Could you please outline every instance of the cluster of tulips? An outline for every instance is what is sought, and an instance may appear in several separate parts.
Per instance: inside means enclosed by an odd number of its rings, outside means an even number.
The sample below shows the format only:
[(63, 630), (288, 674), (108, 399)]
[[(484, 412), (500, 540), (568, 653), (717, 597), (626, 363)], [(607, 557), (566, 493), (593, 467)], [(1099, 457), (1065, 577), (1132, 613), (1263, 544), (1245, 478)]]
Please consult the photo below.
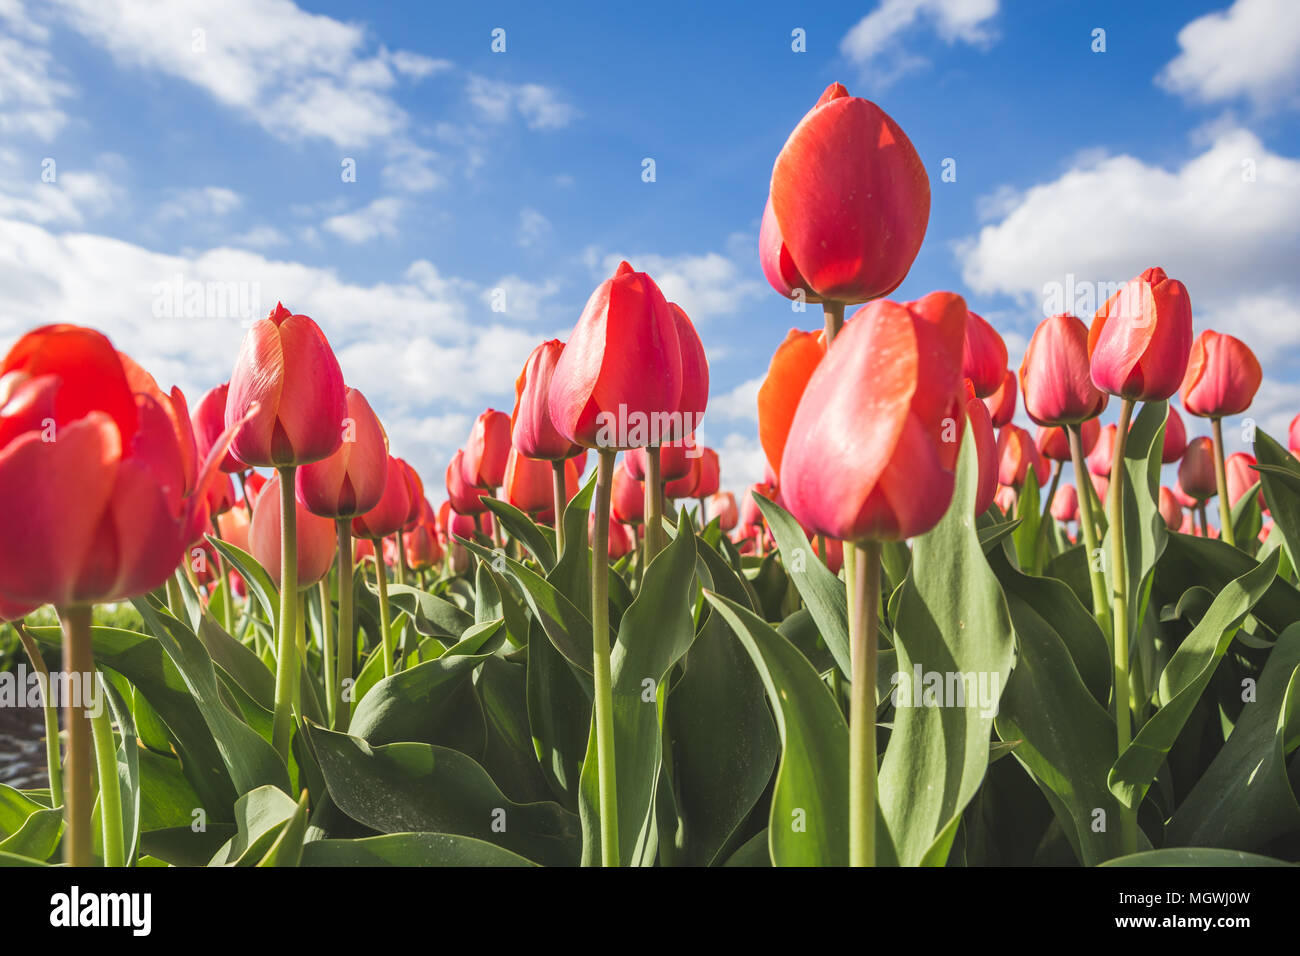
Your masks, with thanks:
[[(133, 599), (196, 695), (203, 696), (175, 627), (220, 629), (275, 673), (269, 720), (258, 732), (306, 794), (300, 811), (325, 803), (378, 830), (348, 803), (324, 753), (353, 728), (378, 751), (415, 738), (375, 733), (403, 692), (428, 703), (452, 669), (499, 653), (526, 670), (534, 765), (582, 827), (582, 860), (608, 865), (694, 857), (693, 831), (664, 829), (664, 785), (683, 819), (692, 812), (684, 742), (671, 734), (675, 695), (707, 666), (692, 648), (719, 626), (759, 675), (781, 733), (781, 770), (764, 769), (733, 828), (771, 801), (761, 856), (776, 862), (943, 862), (970, 790), (936, 822), (889, 788), (912, 731), (881, 735), (880, 660), (916, 659), (907, 616), (929, 587), (986, 595), (994, 546), (1025, 575), (1043, 576), (1082, 545), (1087, 587), (1078, 597), (1108, 648), (1113, 757), (1122, 761), (1149, 709), (1130, 676), (1131, 642), (1146, 613), (1149, 562), (1126, 525), (1157, 511), (1170, 532), (1234, 541), (1234, 505), (1254, 497), (1261, 477), (1254, 457), (1224, 454), (1222, 420), (1246, 411), (1262, 379), (1259, 364), (1243, 342), (1208, 330), (1195, 339), (1188, 288), (1155, 267), (1128, 281), (1090, 320), (1060, 313), (1037, 326), (1016, 375), (1001, 336), (957, 294), (938, 290), (908, 303), (885, 299), (905, 278), (926, 234), (931, 196), (925, 167), (902, 129), (877, 106), (834, 83), (796, 127), (777, 157), (760, 232), (760, 265), (774, 288), (797, 304), (821, 304), (824, 328), (790, 332), (777, 348), (758, 394), (759, 435), (769, 474), (740, 500), (720, 488), (720, 457), (695, 439), (709, 396), (709, 364), (690, 317), (626, 261), (594, 290), (567, 340), (539, 343), (516, 378), (514, 411), (485, 410), (444, 470), (446, 501), (435, 509), (415, 468), (392, 454), (380, 418), (345, 376), (320, 326), (280, 305), (248, 331), (229, 379), (190, 408), (94, 329), (54, 324), (23, 335), (0, 364), (0, 618), (19, 622), (40, 604), (58, 609), (64, 671), (94, 673), (100, 639), (91, 624), (94, 605)], [(49, 809), (63, 808), (63, 857), (72, 864), (125, 862), (123, 829), (113, 724), (66, 706), (66, 759), (52, 747)], [(1150, 409), (1162, 464), (1180, 462), (1175, 488), (1133, 487), (1137, 404)], [(549, 741), (543, 701), (567, 694), (585, 703), (575, 758)], [(979, 558), (965, 580), (924, 581), (934, 529), (955, 562), (971, 544)], [(943, 746), (984, 770), (993, 744), (988, 721)], [(791, 849), (789, 817), (816, 805), (818, 850)], [(1138, 852), (1138, 799), (1118, 802), (1118, 852)], [(1178, 392), (1185, 413), (1211, 420), (1213, 438), (1191, 439), (1167, 399)], [(1006, 637), (992, 671), (1010, 673), (1015, 617), (989, 610)], [(762, 708), (763, 732), (739, 742), (741, 764), (759, 765), (772, 716)], [(943, 631), (940, 643), (959, 659), (970, 634)], [(782, 789), (799, 785), (790, 761), (811, 765), (799, 802)], [(812, 619), (812, 645), (796, 644), (790, 624)], [(35, 665), (39, 628), (18, 627)], [(1037, 435), (1012, 423), (1020, 398)], [(100, 835), (93, 830), (94, 777), (100, 779)], [(659, 711), (637, 711), (643, 680)], [(1112, 396), (1119, 401), (1118, 423), (1099, 424)], [(316, 763), (329, 784), (327, 800), (306, 767)], [(1205, 502), (1218, 496), (1220, 525), (1209, 526)], [(914, 854), (910, 826), (927, 828)], [(361, 621), (359, 594), (378, 621)], [(200, 706), (230, 709), (219, 695)], [(1068, 462), (1076, 484), (1059, 484)]]

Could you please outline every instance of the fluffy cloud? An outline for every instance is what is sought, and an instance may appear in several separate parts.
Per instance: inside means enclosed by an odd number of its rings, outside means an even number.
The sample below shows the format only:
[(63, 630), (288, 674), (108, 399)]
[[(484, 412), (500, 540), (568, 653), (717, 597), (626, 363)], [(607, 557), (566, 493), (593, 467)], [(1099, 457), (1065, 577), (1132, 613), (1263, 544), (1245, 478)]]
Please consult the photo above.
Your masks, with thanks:
[(484, 119), (494, 123), (503, 123), (516, 116), (522, 118), (528, 128), (536, 130), (558, 129), (568, 125), (580, 115), (576, 108), (564, 101), (557, 92), (545, 86), (533, 83), (515, 84), (472, 74), (467, 81), (466, 92), (468, 99)]
[(602, 280), (613, 274), (622, 259), (630, 262), (636, 270), (650, 273), (669, 300), (678, 303), (694, 321), (699, 322), (718, 316), (725, 316), (737, 313), (748, 303), (766, 294), (767, 286), (752, 275), (757, 271), (752, 268), (741, 269), (734, 254), (714, 252), (669, 256), (653, 253), (625, 255), (588, 249), (584, 257), (594, 273)]
[(999, 0), (881, 0), (877, 7), (857, 22), (841, 41), (840, 50), (845, 57), (866, 69), (879, 85), (884, 85), (906, 73), (926, 65), (926, 59), (905, 51), (900, 39), (919, 24), (924, 24), (935, 31), (944, 42), (950, 45), (960, 42), (980, 46), (988, 45), (994, 39), (989, 23), (999, 12)]
[(376, 199), (357, 211), (330, 216), (322, 224), (323, 228), (350, 243), (357, 244), (366, 242), (381, 236), (392, 238), (397, 237), (397, 224), (405, 205), (402, 200), (390, 197)]
[(1156, 79), (1162, 87), (1200, 102), (1216, 103), (1246, 98), (1258, 109), (1300, 105), (1300, 21), (1294, 0), (1237, 0), (1230, 8), (1204, 15), (1188, 23), (1178, 32), (1179, 55), (1165, 67)]
[(49, 53), (43, 46), (49, 32), (32, 20), (19, 0), (0, 0), (0, 91), (0, 133), (8, 140), (28, 136), (47, 143), (65, 126), (68, 118), (61, 105), (73, 92), (72, 86), (63, 80)]
[(205, 217), (219, 217), (224, 216), (238, 209), (242, 204), (242, 197), (234, 191), (224, 187), (208, 186), (208, 187), (174, 190), (172, 197), (159, 206), (156, 217), (160, 222)]

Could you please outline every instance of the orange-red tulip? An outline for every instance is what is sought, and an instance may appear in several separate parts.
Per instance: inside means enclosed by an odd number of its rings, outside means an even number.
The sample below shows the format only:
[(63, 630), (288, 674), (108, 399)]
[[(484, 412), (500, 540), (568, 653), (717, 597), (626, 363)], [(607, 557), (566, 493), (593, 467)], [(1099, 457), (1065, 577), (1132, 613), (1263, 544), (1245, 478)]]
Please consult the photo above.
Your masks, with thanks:
[(1001, 428), (1013, 420), (1017, 405), (1018, 393), (1016, 375), (1009, 369), (1004, 372), (1001, 385), (994, 394), (984, 399), (985, 404), (990, 413), (992, 423), (995, 428)]
[(1017, 490), (1013, 487), (1005, 485), (999, 485), (994, 499), (997, 506), (1005, 515), (1009, 516), (1013, 515), (1016, 509), (1018, 499)]
[(1028, 415), (1036, 423), (1042, 425), (1059, 425), (1072, 424), (1095, 418), (1106, 406), (1109, 397), (1093, 384), (1088, 353), (1088, 329), (1081, 320), (1070, 314), (1063, 313), (1050, 317), (1039, 324), (1030, 340), (1020, 367), (1019, 383)]
[[(629, 532), (627, 527), (612, 516), (609, 520), (609, 531), (607, 541), (608, 561), (614, 562), (631, 552), (635, 546), (635, 540)], [(594, 544), (596, 517), (593, 511), (589, 516), (589, 544)]]
[(1079, 520), (1078, 492), (1073, 484), (1063, 484), (1057, 491), (1053, 498), (1051, 509), (1052, 516), (1055, 520), (1065, 523)]
[(1185, 376), (1192, 339), (1192, 312), (1187, 290), (1180, 281), (1168, 278), (1162, 268), (1151, 268), (1129, 282), (1109, 299), (1096, 313), (1089, 331), (1088, 343), (1093, 383), (1104, 391), (1130, 400), (1151, 401), (1167, 399), (1177, 391)]
[(1181, 505), (1171, 489), (1165, 486), (1160, 486), (1158, 496), (1158, 509), (1169, 530), (1176, 531), (1180, 530), (1183, 524), (1184, 513)]
[(965, 419), (965, 389), (961, 366), (967, 308), (961, 296), (938, 291), (907, 305), (880, 299), (861, 308), (837, 336), (809, 382), (795, 414), (780, 469), (782, 497), (789, 510), (806, 528), (843, 541), (898, 540), (922, 533), (935, 525), (950, 505)]
[(293, 315), (279, 303), (267, 318), (254, 324), (244, 338), (229, 385), (225, 414), (227, 428), (250, 414), (256, 402), (258, 408), (236, 434), (231, 451), (241, 461), (254, 466), (285, 466), (306, 464), (328, 457), (341, 446), (347, 406), (343, 377), (333, 351), (318, 325), (306, 315)]
[(1181, 417), (1171, 403), (1168, 408), (1162, 451), (1162, 463), (1169, 464), (1178, 461), (1182, 456), (1187, 444), (1187, 439), (1185, 427)]
[(769, 466), (774, 474), (778, 471), (793, 418), (807, 383), (825, 355), (825, 331), (807, 332), (791, 329), (772, 357), (767, 374), (758, 390), (757, 405), (759, 438)]
[[(229, 386), (228, 382), (210, 389), (201, 399), (192, 411), (191, 418), (199, 459), (206, 459), (208, 452), (225, 430), (225, 411)], [(230, 473), (242, 471), (248, 467), (228, 451), (220, 465), (221, 470)]]
[[(320, 581), (331, 569), (337, 549), (335, 522), (310, 512), (295, 496), (296, 515), (297, 585), (299, 590), (304, 590)], [(281, 580), (281, 499), (279, 474), (274, 474), (269, 481), (255, 508), (249, 532), (250, 552), (266, 570), (278, 587)]]
[(699, 477), (690, 497), (707, 498), (719, 491), (720, 483), (720, 461), (717, 451), (711, 448), (705, 447), (701, 449)]
[(963, 355), (963, 375), (972, 382), (976, 395), (982, 399), (994, 395), (1001, 387), (1007, 368), (1008, 355), (1005, 343), (993, 326), (975, 312), (968, 312)]
[[(1248, 453), (1238, 452), (1228, 456), (1225, 462), (1226, 479), (1229, 502), (1235, 506), (1238, 502), (1260, 479), (1260, 474), (1253, 468), (1257, 463), (1256, 458)], [(1261, 490), (1257, 496), (1262, 509), (1267, 506)]]
[(1030, 434), (1024, 429), (1011, 423), (1003, 427), (998, 434), (996, 453), (998, 464), (998, 483), (1018, 489), (1023, 486), (1031, 467), (1034, 471), (1038, 486), (1042, 488), (1050, 476), (1050, 467), (1041, 455)]
[[(678, 441), (660, 445), (660, 478), (665, 482), (676, 481), (691, 475), (698, 458), (699, 446)], [(644, 481), (648, 472), (648, 461), (646, 448), (634, 448), (627, 451), (624, 458), (629, 474), (638, 481)]]
[(352, 522), (352, 532), (355, 537), (378, 539), (394, 534), (405, 526), (410, 505), (408, 483), (401, 461), (390, 456), (387, 460), (384, 490), (377, 504), (371, 509), (355, 517)]
[(511, 438), (513, 447), (526, 457), (535, 459), (556, 460), (571, 458), (583, 451), (582, 447), (573, 443), (560, 434), (551, 419), (549, 405), (549, 394), (554, 372), (565, 346), (556, 338), (537, 346), (530, 355), (515, 384), (515, 404), (511, 417)]
[(688, 459), (690, 471), (680, 478), (665, 483), (664, 490), (665, 497), (671, 499), (693, 498), (698, 496), (695, 489), (699, 483), (702, 459), (698, 457)]
[[(1067, 462), (1071, 461), (1071, 454), (1067, 429), (1063, 426), (1044, 427), (1040, 426), (1035, 437), (1036, 446), (1043, 457), (1054, 461)], [(1094, 449), (1101, 431), (1100, 423), (1095, 419), (1090, 419), (1082, 423), (1080, 433), (1082, 453), (1087, 457)]]
[(463, 450), (461, 465), (462, 477), (466, 485), (489, 490), (500, 487), (503, 482), (509, 452), (512, 446), (510, 420), (504, 412), (489, 408), (478, 416)]
[(1232, 336), (1206, 330), (1193, 343), (1180, 395), (1183, 406), (1191, 414), (1203, 417), (1219, 418), (1244, 412), (1250, 405), (1262, 381), (1261, 367), (1252, 350), (1240, 340)]
[(1288, 448), (1292, 455), (1300, 456), (1300, 413), (1292, 421), (1288, 430)]
[(983, 514), (992, 504), (997, 491), (998, 471), (997, 440), (988, 409), (983, 400), (977, 397), (970, 379), (966, 379), (964, 384), (966, 391), (966, 412), (974, 440), (979, 468), (978, 474), (975, 515)]
[(1204, 436), (1191, 439), (1188, 443), (1178, 469), (1179, 484), (1184, 492), (1200, 502), (1215, 496), (1217, 491), (1213, 446), (1210, 438)]
[(389, 461), (387, 439), (377, 417), (360, 391), (349, 387), (346, 391), (347, 410), (342, 431), (342, 443), (334, 453), (319, 461), (301, 466), (296, 475), (296, 493), (310, 511), (325, 518), (350, 518), (368, 512), (377, 505), (384, 491)]
[(729, 532), (737, 526), (739, 519), (738, 509), (734, 495), (729, 491), (720, 491), (711, 496), (708, 500), (708, 507), (707, 512), (711, 519), (717, 517), (720, 529), (725, 532)]
[[(1086, 462), (1088, 469), (1093, 475), (1109, 479), (1111, 468), (1117, 431), (1117, 425), (1113, 423), (1100, 428), (1096, 441), (1091, 452), (1086, 452)], [(1101, 500), (1105, 500), (1104, 495)]]
[(1181, 506), (1186, 509), (1196, 509), (1201, 504), (1198, 500), (1189, 495), (1182, 489), (1181, 482), (1176, 480), (1174, 485), (1171, 490), (1175, 498)]
[(509, 455), (504, 480), (504, 498), (509, 504), (531, 515), (536, 515), (544, 511), (553, 509), (554, 497), (554, 475), (551, 462), (527, 457), (512, 448)]
[(479, 514), (486, 510), (486, 506), (480, 501), (483, 489), (465, 482), (463, 465), (464, 450), (457, 450), (445, 473), (445, 484), (451, 508), (459, 514), (470, 515)]
[(901, 284), (919, 250), (929, 219), (930, 187), (924, 164), (901, 128), (873, 102), (849, 95), (841, 84), (832, 84), (795, 128), (775, 161), (770, 186), (771, 217), (766, 216), (759, 243), (764, 271), (776, 289), (792, 298), (800, 288), (819, 298), (848, 303), (863, 302), (886, 295)]
[(638, 524), (644, 522), (644, 490), (642, 482), (633, 477), (628, 467), (628, 456), (624, 455), (614, 472), (611, 494), (611, 513), (621, 522), (629, 524)]

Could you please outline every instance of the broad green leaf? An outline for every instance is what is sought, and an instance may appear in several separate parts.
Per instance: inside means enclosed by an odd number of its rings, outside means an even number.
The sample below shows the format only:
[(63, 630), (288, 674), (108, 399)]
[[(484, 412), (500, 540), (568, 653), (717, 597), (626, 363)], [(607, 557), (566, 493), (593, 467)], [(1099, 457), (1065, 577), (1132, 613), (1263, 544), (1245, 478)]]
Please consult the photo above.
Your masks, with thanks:
[(354, 839), (327, 839), (310, 842), (303, 847), (302, 866), (349, 867), (398, 866), (405, 867), (527, 867), (536, 865), (526, 859), (489, 842), (449, 833), (409, 832)]
[(544, 529), (533, 521), (528, 515), (506, 502), (495, 498), (485, 497), (483, 502), (510, 535), (523, 544), (538, 562), (546, 573), (554, 568), (556, 561), (555, 546), (551, 529)]
[(848, 676), (851, 672), (848, 629), (847, 597), (844, 583), (824, 566), (796, 520), (777, 504), (751, 491), (770, 527), (788, 573), (814, 620), (843, 675)]
[[(419, 634), (454, 641), (459, 640), (464, 631), (475, 623), (473, 617), (451, 603), (418, 588), (393, 583), (388, 586), (389, 603), (408, 616)], [(374, 594), (378, 594), (368, 581), (367, 588)]]
[(1279, 555), (1275, 553), (1261, 564), (1224, 587), (1205, 615), (1178, 648), (1160, 678), (1159, 697), (1160, 708), (1142, 727), (1111, 769), (1107, 783), (1118, 799), (1130, 808), (1138, 806), (1156, 775), (1242, 622), (1276, 576)]
[[(706, 591), (705, 597), (733, 630), (763, 682), (776, 719), (782, 750), (772, 795), (767, 843), (774, 866), (847, 866), (849, 857), (848, 780), (848, 728), (843, 715), (818, 675), (803, 655), (756, 614), (718, 595)], [(878, 819), (878, 844), (888, 844), (888, 837)]]
[[(990, 569), (976, 532), (974, 510), (978, 466), (973, 436), (965, 430), (951, 506), (936, 527), (913, 541), (912, 565), (901, 596), (894, 636), (899, 678), (893, 728), (880, 770), (878, 788), (880, 804), (900, 865), (944, 865), (964, 809), (978, 789), (988, 767), (990, 739), (999, 696), (1011, 670), (1014, 643), (1010, 619), (999, 583)], [(933, 707), (927, 696), (911, 701), (918, 674), (923, 685), (933, 676), (954, 694)]]
[(1213, 867), (1287, 867), (1295, 865), (1285, 861), (1229, 849), (1176, 847), (1141, 852), (1106, 861), (1102, 866), (1113, 867), (1165, 867), (1188, 868)]
[(1281, 534), (1292, 566), (1296, 566), (1296, 557), (1300, 552), (1300, 465), (1292, 454), (1265, 432), (1256, 430), (1254, 448), (1262, 491), (1276, 530)]
[(459, 752), (422, 743), (399, 743), (373, 747), (359, 738), (311, 727), (310, 732), (333, 803), (352, 819), (382, 833), (425, 831), (456, 834), (480, 839), (545, 865), (573, 865), (579, 861), (580, 848), (578, 818), (553, 802), (517, 804), (507, 799), (479, 764)]
[[(1190, 581), (1217, 592), (1258, 565), (1258, 561), (1220, 540), (1174, 534), (1169, 536), (1167, 549), (1161, 559), (1153, 588), (1159, 590), (1161, 603), (1176, 603)], [(1271, 584), (1251, 612), (1278, 635), (1300, 618), (1300, 589), (1278, 577)]]
[(257, 600), (273, 627), (278, 620), (279, 608), (279, 592), (269, 574), (252, 555), (232, 544), (214, 536), (207, 535), (206, 539), (226, 560), (232, 564), (244, 580), (249, 594)]
[(1037, 566), (1035, 553), (1039, 526), (1041, 522), (1040, 490), (1036, 470), (1032, 467), (1027, 469), (1025, 481), (1016, 498), (1015, 518), (1016, 526), (1012, 533), (1015, 549), (1020, 567), (1031, 571)]
[(284, 826), (297, 812), (298, 806), (285, 792), (274, 786), (260, 786), (240, 796), (235, 807), (236, 834), (213, 856), (209, 866), (251, 866), (256, 864), (267, 852)]
[[(611, 652), (612, 700), (620, 863), (627, 865), (652, 865), (657, 837), (651, 816), (662, 757), (662, 711), (666, 678), (671, 667), (688, 651), (696, 633), (690, 610), (696, 563), (696, 541), (683, 511), (674, 540), (650, 563), (635, 600), (623, 616)], [(583, 860), (589, 863), (601, 859), (597, 765), (593, 723), (581, 776), (579, 807), (583, 830)]]
[(304, 790), (292, 815), (279, 829), (276, 837), (264, 856), (256, 863), (257, 867), (289, 867), (298, 866), (301, 861), (308, 822), (308, 793)]
[(1258, 681), (1255, 699), (1246, 704), (1226, 743), (1171, 818), (1166, 837), (1172, 845), (1207, 846), (1251, 851), (1261, 849), (1274, 838), (1300, 831), (1300, 805), (1287, 775), (1286, 746), (1287, 727), (1300, 711), (1300, 623), (1287, 628), (1268, 657)]
[(51, 859), (58, 847), (63, 828), (63, 814), (61, 809), (38, 808), (30, 813), (12, 833), (0, 840), (0, 855), (11, 855), (28, 858), (33, 861), (46, 861)]
[(590, 674), (580, 681), (572, 664), (565, 659), (546, 635), (539, 621), (535, 617), (530, 621), (527, 663), (527, 707), (533, 743), (539, 765), (557, 799), (568, 809), (576, 812), (579, 780), (587, 746), (592, 710), (592, 691)]
[(481, 761), (484, 768), (508, 797), (517, 802), (531, 802), (552, 799), (551, 790), (542, 772), (534, 749), (527, 708), (527, 666), (495, 656), (487, 656), (474, 673), (472, 689), (486, 732)]

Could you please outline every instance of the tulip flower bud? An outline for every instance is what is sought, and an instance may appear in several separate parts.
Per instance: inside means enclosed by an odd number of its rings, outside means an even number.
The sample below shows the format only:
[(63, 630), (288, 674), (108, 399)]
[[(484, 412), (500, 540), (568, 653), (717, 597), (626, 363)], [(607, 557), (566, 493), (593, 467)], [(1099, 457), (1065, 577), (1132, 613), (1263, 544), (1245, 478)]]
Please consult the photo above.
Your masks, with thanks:
[(971, 381), (977, 396), (983, 398), (994, 395), (1000, 388), (1007, 369), (1008, 354), (1004, 341), (994, 328), (978, 314), (969, 311), (967, 320), (963, 354), (963, 375)]
[(549, 414), (558, 432), (569, 441), (591, 448), (622, 449), (663, 443), (654, 425), (678, 412), (683, 389), (682, 351), (677, 332), (679, 320), (653, 279), (623, 261), (613, 277), (600, 284), (589, 299), (554, 370), (548, 398)]
[(995, 503), (999, 509), (1005, 515), (1009, 517), (1015, 514), (1017, 503), (1017, 490), (1013, 487), (1005, 485), (999, 485), (995, 495)]
[[(296, 517), (297, 575), (298, 590), (304, 590), (320, 581), (331, 570), (337, 550), (335, 522), (310, 512), (295, 496)], [(281, 535), (282, 511), (279, 474), (273, 474), (255, 508), (249, 532), (250, 553), (266, 570), (278, 588), (281, 582)]]
[(357, 389), (347, 388), (346, 393), (346, 414), (339, 424), (342, 441), (337, 451), (320, 461), (301, 466), (296, 475), (296, 494), (314, 514), (330, 518), (350, 518), (368, 512), (378, 504), (385, 487), (389, 459), (387, 438), (379, 421), (363, 395)]
[(407, 517), (403, 530), (412, 529), (420, 519), (423, 503), (425, 499), (425, 492), (422, 480), (414, 468), (404, 459), (394, 459), (402, 465), (407, 487), (408, 504)]
[(1219, 418), (1244, 412), (1250, 405), (1262, 381), (1262, 372), (1258, 361), (1251, 349), (1235, 337), (1206, 329), (1193, 343), (1180, 395), (1183, 406), (1191, 414), (1203, 417)]
[(1018, 396), (1016, 376), (1008, 369), (1003, 374), (1002, 383), (994, 394), (983, 399), (989, 411), (994, 428), (1000, 428), (1010, 423), (1014, 418)]
[(1163, 269), (1151, 268), (1129, 282), (1109, 299), (1096, 313), (1089, 331), (1088, 343), (1093, 383), (1102, 390), (1129, 400), (1152, 401), (1167, 399), (1177, 391), (1185, 375), (1192, 338), (1192, 313), (1187, 290), (1181, 282), (1168, 278)]
[[(1112, 462), (1117, 431), (1117, 425), (1112, 423), (1101, 428), (1092, 451), (1086, 453), (1086, 462), (1088, 469), (1093, 475), (1108, 479), (1112, 469)], [(1105, 500), (1104, 495), (1101, 500)]]
[(557, 460), (573, 457), (583, 451), (582, 447), (569, 441), (559, 433), (551, 419), (549, 407), (549, 393), (554, 372), (565, 346), (557, 338), (541, 344), (534, 349), (516, 380), (515, 391), (516, 399), (511, 418), (511, 432), (512, 444), (523, 456), (534, 459)]
[(1050, 469), (1028, 432), (1024, 429), (1012, 424), (1004, 426), (999, 432), (996, 449), (996, 456), (998, 463), (998, 483), (1019, 490), (1023, 485), (1031, 467), (1034, 471), (1038, 486), (1043, 487), (1050, 476)]
[(377, 504), (371, 509), (354, 518), (352, 524), (352, 532), (355, 537), (378, 539), (394, 534), (405, 526), (410, 505), (407, 478), (401, 461), (390, 456), (387, 460), (384, 490)]
[(1210, 438), (1204, 436), (1191, 439), (1188, 443), (1178, 469), (1178, 481), (1184, 492), (1200, 502), (1215, 496), (1217, 491), (1213, 446)]
[[(1071, 462), (1071, 454), (1068, 431), (1065, 426), (1040, 427), (1035, 438), (1035, 443), (1041, 455), (1046, 459), (1062, 462)], [(1097, 419), (1089, 419), (1081, 424), (1080, 431), (1081, 447), (1082, 453), (1086, 456), (1094, 449), (1101, 431), (1101, 426)]]
[[(211, 389), (202, 397), (192, 413), (191, 418), (199, 459), (205, 459), (210, 449), (225, 429), (225, 411), (229, 386), (228, 382)], [(219, 466), (223, 472), (233, 473), (245, 470), (247, 466), (228, 451)]]
[(837, 336), (808, 383), (793, 420), (780, 469), (782, 496), (792, 515), (816, 533), (854, 543), (869, 540), (900, 540), (926, 531), (939, 521), (950, 504), (965, 421), (965, 390), (961, 367), (967, 309), (961, 296), (938, 291), (907, 305), (880, 299), (861, 308)]
[(611, 512), (620, 522), (628, 524), (641, 524), (644, 520), (644, 489), (641, 481), (633, 477), (628, 467), (628, 455), (625, 454), (614, 472), (611, 495)]
[[(678, 441), (660, 446), (660, 477), (665, 482), (670, 482), (685, 478), (692, 473), (697, 457), (698, 448)], [(648, 470), (647, 452), (645, 448), (634, 448), (627, 451), (624, 458), (629, 474), (637, 481), (645, 481)]]
[(1199, 506), (1200, 502), (1186, 493), (1182, 488), (1181, 483), (1176, 480), (1175, 484), (1171, 490), (1179, 505), (1185, 509), (1195, 509)]
[[(1225, 462), (1226, 480), (1229, 502), (1234, 506), (1260, 479), (1259, 473), (1253, 468), (1258, 463), (1255, 457), (1242, 451), (1229, 455)], [(1261, 489), (1257, 497), (1261, 508), (1267, 508)]]
[(1293, 456), (1300, 456), (1300, 413), (1292, 421), (1288, 430), (1288, 448)]
[(711, 448), (705, 447), (701, 449), (701, 456), (699, 460), (699, 476), (691, 496), (702, 499), (710, 497), (718, 491), (720, 486), (720, 461), (717, 451)]
[(966, 412), (974, 440), (979, 467), (975, 511), (976, 516), (984, 513), (992, 504), (998, 487), (998, 468), (997, 441), (988, 409), (983, 400), (977, 397), (972, 382), (967, 378), (964, 383), (966, 391)]
[(698, 496), (695, 490), (699, 482), (701, 466), (701, 458), (688, 459), (689, 471), (685, 476), (665, 483), (664, 496), (670, 499), (693, 498)]
[(708, 500), (708, 514), (718, 519), (720, 529), (724, 532), (729, 532), (737, 526), (739, 519), (739, 515), (734, 495), (728, 491), (720, 491), (711, 496)]
[(249, 415), (249, 420), (237, 431), (231, 450), (238, 460), (254, 466), (293, 466), (318, 461), (331, 455), (342, 443), (341, 423), (348, 413), (343, 377), (333, 351), (318, 325), (306, 315), (293, 315), (279, 303), (268, 318), (255, 323), (246, 334), (229, 385), (225, 414), (227, 427)]
[(1063, 523), (1068, 523), (1079, 520), (1078, 492), (1073, 484), (1065, 484), (1058, 488), (1053, 498), (1051, 509), (1051, 514), (1054, 519)]
[(487, 509), (480, 500), (483, 489), (465, 482), (463, 465), (464, 451), (458, 450), (449, 465), (445, 475), (445, 485), (452, 510), (463, 515), (472, 515), (481, 513)]
[(461, 466), (462, 476), (466, 485), (491, 490), (502, 485), (511, 445), (511, 432), (510, 419), (504, 412), (489, 409), (478, 416), (463, 450)]
[(742, 528), (750, 529), (754, 528), (763, 529), (767, 526), (763, 515), (754, 497), (755, 493), (772, 501), (776, 501), (778, 497), (778, 490), (774, 485), (766, 483), (759, 483), (749, 487), (742, 499), (740, 507), (740, 524)]
[(554, 508), (554, 477), (551, 462), (527, 457), (512, 448), (509, 455), (504, 480), (504, 498), (512, 506), (532, 516)]
[(1167, 464), (1174, 463), (1181, 458), (1186, 446), (1187, 440), (1185, 427), (1181, 417), (1171, 403), (1168, 408), (1162, 452), (1162, 463)]
[(1164, 486), (1160, 486), (1158, 496), (1158, 509), (1169, 530), (1177, 531), (1182, 528), (1184, 515), (1182, 508), (1172, 490)]
[(800, 399), (809, 380), (825, 354), (825, 331), (807, 332), (791, 329), (772, 357), (767, 374), (759, 388), (757, 398), (758, 428), (760, 441), (768, 463), (774, 474), (778, 471), (791, 424)]
[[(634, 549), (634, 540), (624, 525), (611, 516), (609, 523), (609, 529), (607, 541), (608, 560), (614, 563)], [(593, 511), (589, 516), (588, 522), (589, 528), (589, 544), (593, 544), (595, 540), (595, 526), (596, 516)]]
[(774, 164), (770, 187), (771, 217), (765, 215), (759, 243), (764, 271), (776, 289), (789, 297), (818, 298), (848, 303), (863, 302), (889, 294), (902, 282), (919, 250), (930, 215), (930, 186), (923, 162), (901, 128), (872, 101), (849, 96), (843, 85), (833, 83), (792, 132)]
[(1059, 314), (1045, 320), (1037, 327), (1028, 345), (1020, 367), (1020, 385), (1028, 415), (1036, 423), (1042, 425), (1059, 425), (1072, 424), (1095, 418), (1106, 406), (1109, 397), (1092, 382), (1087, 344), (1089, 331), (1082, 321), (1070, 314)]

